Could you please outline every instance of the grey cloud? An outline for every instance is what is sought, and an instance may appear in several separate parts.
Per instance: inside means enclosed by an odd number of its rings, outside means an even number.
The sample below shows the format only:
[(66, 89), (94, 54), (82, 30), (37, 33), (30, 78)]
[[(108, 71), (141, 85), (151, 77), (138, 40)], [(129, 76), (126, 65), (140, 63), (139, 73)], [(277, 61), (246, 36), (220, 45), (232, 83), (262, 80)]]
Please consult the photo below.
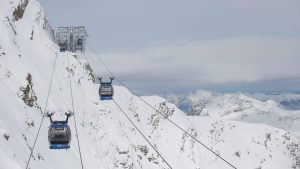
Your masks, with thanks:
[[(300, 0), (222, 0), (218, 1), (204, 0), (190, 0), (186, 1), (178, 0), (153, 0), (149, 1), (131, 0), (91, 0), (87, 1), (77, 0), (40, 0), (47, 13), (51, 23), (55, 27), (65, 25), (86, 25), (89, 36), (88, 41), (94, 46), (114, 72), (123, 79), (134, 86), (142, 86), (139, 88), (176, 88), (180, 87), (187, 88), (224, 89), (228, 88), (237, 89), (255, 89), (264, 88), (285, 89), (300, 89), (299, 80), (299, 65), (300, 13)], [(105, 70), (98, 61), (87, 52), (95, 70), (102, 75), (107, 76)], [(148, 86), (144, 87), (146, 82)]]
[(254, 38), (247, 37), (243, 38), (239, 38), (215, 40), (191, 42), (191, 43), (172, 46), (165, 46), (128, 53), (118, 53), (100, 54), (114, 72), (124, 79), (141, 83), (145, 82), (172, 83), (182, 86), (205, 85), (214, 85), (236, 83), (255, 83), (264, 81), (281, 79), (285, 78), (290, 79), (300, 79), (300, 73), (299, 69), (300, 65), (300, 39), (280, 37), (272, 38)]

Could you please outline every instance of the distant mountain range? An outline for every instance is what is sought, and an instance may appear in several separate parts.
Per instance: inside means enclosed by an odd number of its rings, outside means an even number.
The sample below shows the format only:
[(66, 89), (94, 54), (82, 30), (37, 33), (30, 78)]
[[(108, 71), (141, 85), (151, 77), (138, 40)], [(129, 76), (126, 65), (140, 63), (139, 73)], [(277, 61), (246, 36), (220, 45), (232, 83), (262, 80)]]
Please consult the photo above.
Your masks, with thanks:
[(281, 94), (245, 93), (221, 93), (199, 90), (198, 90), (186, 95), (177, 95), (172, 93), (160, 95), (165, 98), (170, 102), (176, 105), (190, 116), (207, 116), (217, 118), (236, 120), (245, 122), (266, 124), (292, 132), (300, 138), (300, 94), (293, 94), (287, 93)]

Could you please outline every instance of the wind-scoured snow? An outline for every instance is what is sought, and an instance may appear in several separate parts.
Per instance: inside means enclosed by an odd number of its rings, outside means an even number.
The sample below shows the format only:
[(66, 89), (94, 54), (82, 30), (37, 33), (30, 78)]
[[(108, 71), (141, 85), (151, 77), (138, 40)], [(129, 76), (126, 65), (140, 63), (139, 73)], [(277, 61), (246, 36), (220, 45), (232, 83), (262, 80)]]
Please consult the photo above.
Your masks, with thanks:
[[(26, 164), (41, 120), (46, 101), (54, 63), (57, 58), (53, 81), (46, 110), (48, 112), (54, 112), (54, 119), (61, 120), (65, 119), (64, 112), (72, 111), (72, 107), (69, 82), (69, 73), (70, 71), (74, 100), (74, 106), (84, 167), (86, 169), (162, 169), (168, 167), (123, 115), (113, 101), (100, 101), (98, 94), (98, 85), (93, 83), (93, 78), (84, 56), (68, 52), (60, 53), (57, 46), (53, 41), (52, 30), (39, 3), (35, 0), (23, 1), (16, 0), (8, 1), (1, 0), (0, 23), (0, 144), (0, 169), (25, 169)], [(144, 99), (166, 116), (186, 130), (192, 135), (238, 168), (251, 169), (255, 168), (278, 169), (299, 168), (299, 140), (284, 128), (279, 129), (266, 124), (260, 124), (236, 121), (239, 115), (228, 113), (223, 113), (227, 116), (213, 116), (207, 117), (197, 116), (189, 117), (175, 106), (159, 96), (145, 96)], [(115, 86), (115, 100), (147, 137), (174, 169), (197, 169), (201, 168), (218, 169), (232, 168), (192, 139), (150, 108), (125, 88), (120, 86)], [(69, 122), (72, 132), (71, 148), (67, 150), (49, 150), (48, 145), (48, 128), (50, 124), (49, 119), (45, 118), (29, 167), (31, 169), (51, 169), (55, 168), (74, 169), (81, 169), (73, 117)], [(24, 11), (23, 15), (15, 16), (19, 5)], [(254, 121), (260, 118), (247, 119)], [(225, 101), (223, 107), (228, 106)], [(247, 102), (239, 104), (247, 105)]]

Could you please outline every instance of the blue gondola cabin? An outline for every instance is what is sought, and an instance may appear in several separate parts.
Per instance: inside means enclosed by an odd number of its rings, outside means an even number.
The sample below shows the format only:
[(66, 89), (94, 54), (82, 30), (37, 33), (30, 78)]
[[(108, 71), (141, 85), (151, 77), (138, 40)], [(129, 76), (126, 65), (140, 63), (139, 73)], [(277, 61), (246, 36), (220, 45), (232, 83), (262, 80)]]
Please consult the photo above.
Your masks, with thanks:
[(99, 94), (100, 100), (110, 100), (112, 99), (114, 94), (114, 90), (112, 85), (112, 81), (113, 79), (111, 76), (110, 81), (111, 82), (102, 82), (102, 78), (99, 79), (100, 81)]
[(68, 124), (68, 119), (71, 115), (71, 113), (67, 114), (66, 112), (67, 118), (65, 121), (53, 121), (52, 118), (52, 114), (48, 115), (48, 117), (50, 117), (51, 124), (48, 131), (48, 135), (49, 147), (51, 149), (68, 149), (70, 148), (71, 136), (71, 130)]

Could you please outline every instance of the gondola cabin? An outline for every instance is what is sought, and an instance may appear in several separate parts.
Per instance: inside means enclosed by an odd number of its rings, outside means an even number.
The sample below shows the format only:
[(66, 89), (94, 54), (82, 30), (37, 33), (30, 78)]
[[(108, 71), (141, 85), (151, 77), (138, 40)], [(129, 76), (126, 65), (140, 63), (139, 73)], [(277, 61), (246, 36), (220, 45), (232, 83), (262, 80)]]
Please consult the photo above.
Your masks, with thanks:
[(81, 40), (80, 37), (77, 41), (77, 45), (80, 46), (84, 45), (83, 44), (82, 38)]
[(100, 84), (99, 91), (100, 100), (110, 100), (112, 99), (114, 94), (114, 90), (112, 85), (112, 81), (113, 79), (111, 76), (110, 80), (111, 78), (110, 82), (102, 82), (102, 78), (98, 79), (100, 80)]
[(60, 52), (65, 52), (67, 49), (67, 43), (65, 42), (59, 42)]
[(77, 38), (76, 47), (75, 45), (75, 50), (78, 51), (78, 50), (82, 52), (83, 52), (83, 47), (84, 49), (83, 45), (83, 41), (80, 37), (78, 40)]
[(71, 130), (68, 124), (68, 120), (72, 113), (65, 113), (67, 117), (65, 121), (53, 121), (52, 119), (52, 115), (54, 114), (47, 114), (47, 115), (50, 119), (51, 124), (48, 131), (48, 135), (49, 147), (51, 149), (68, 149), (70, 148), (71, 136)]
[(66, 123), (58, 121), (56, 121), (51, 124), (48, 132), (49, 148), (52, 149), (68, 149), (70, 148), (71, 136), (71, 131), (69, 125)]

